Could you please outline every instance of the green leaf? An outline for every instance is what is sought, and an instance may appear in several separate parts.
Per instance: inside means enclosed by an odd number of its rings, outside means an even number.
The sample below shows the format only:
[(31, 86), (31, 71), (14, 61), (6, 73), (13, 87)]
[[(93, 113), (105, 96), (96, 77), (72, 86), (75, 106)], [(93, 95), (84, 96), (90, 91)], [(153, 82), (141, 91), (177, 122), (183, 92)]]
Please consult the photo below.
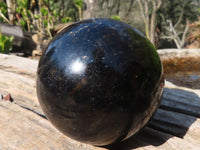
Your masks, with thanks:
[(47, 27), (48, 26), (48, 22), (45, 18), (43, 21), (44, 26)]
[(48, 14), (48, 10), (46, 8), (42, 7), (41, 10), (41, 12), (43, 16), (47, 16)]
[(1, 36), (1, 42), (4, 42), (6, 40), (6, 36), (2, 35)]
[(4, 13), (2, 14), (7, 15), (7, 7), (6, 3), (2, 2), (0, 2), (0, 7), (1, 13)]
[(120, 22), (121, 18), (121, 17), (116, 15), (115, 16), (111, 16), (112, 19), (119, 20)]
[(31, 24), (30, 27), (32, 29), (35, 27)]
[(63, 23), (66, 23), (71, 22), (71, 17), (65, 17), (61, 19), (62, 24)]
[(26, 25), (26, 21), (23, 19), (21, 19), (20, 22), (22, 28), (25, 29)]
[(75, 4), (77, 8), (81, 8), (82, 6), (83, 0), (74, 0), (74, 4)]
[(35, 20), (36, 19), (39, 19), (40, 17), (40, 15), (34, 15)]
[(10, 53), (8, 52), (12, 50), (12, 45), (13, 37), (11, 36), (5, 36), (1, 34), (0, 35), (0, 53)]

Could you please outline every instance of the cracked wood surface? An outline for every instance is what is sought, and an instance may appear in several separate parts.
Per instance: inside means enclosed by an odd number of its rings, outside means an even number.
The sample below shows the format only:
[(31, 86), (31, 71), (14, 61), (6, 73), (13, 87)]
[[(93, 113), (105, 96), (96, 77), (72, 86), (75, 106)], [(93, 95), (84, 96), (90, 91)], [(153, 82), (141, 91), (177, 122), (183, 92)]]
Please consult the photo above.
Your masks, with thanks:
[(38, 61), (19, 57), (0, 54), (0, 94), (5, 95), (9, 93), (13, 96), (14, 102), (5, 101), (0, 99), (0, 150), (42, 150), (48, 150), (50, 149), (57, 150), (129, 150), (133, 149), (140, 150), (175, 150), (179, 149), (186, 150), (200, 150), (200, 90), (194, 90), (176, 86), (167, 81), (166, 83), (161, 104), (158, 110), (153, 118), (146, 127), (134, 136), (127, 140), (120, 143), (104, 147), (96, 147), (75, 141), (65, 136), (57, 130), (48, 122), (41, 109), (37, 100), (35, 81)]

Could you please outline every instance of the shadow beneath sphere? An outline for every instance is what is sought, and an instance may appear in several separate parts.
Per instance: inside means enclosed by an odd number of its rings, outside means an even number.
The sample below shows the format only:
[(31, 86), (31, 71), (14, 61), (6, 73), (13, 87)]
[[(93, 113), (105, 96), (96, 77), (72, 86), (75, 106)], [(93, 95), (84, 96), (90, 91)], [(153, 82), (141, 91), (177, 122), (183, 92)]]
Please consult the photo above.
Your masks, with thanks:
[(196, 120), (198, 118), (200, 118), (200, 105), (197, 105), (200, 103), (200, 99), (198, 95), (193, 92), (190, 92), (185, 90), (165, 88), (164, 91), (161, 104), (159, 108), (156, 113), (146, 126), (142, 129), (136, 134), (130, 138), (124, 141), (110, 145), (104, 147), (110, 150), (129, 150), (142, 147), (149, 146), (157, 147), (165, 143), (171, 138), (176, 136), (177, 137), (183, 138), (186, 134), (190, 127)]

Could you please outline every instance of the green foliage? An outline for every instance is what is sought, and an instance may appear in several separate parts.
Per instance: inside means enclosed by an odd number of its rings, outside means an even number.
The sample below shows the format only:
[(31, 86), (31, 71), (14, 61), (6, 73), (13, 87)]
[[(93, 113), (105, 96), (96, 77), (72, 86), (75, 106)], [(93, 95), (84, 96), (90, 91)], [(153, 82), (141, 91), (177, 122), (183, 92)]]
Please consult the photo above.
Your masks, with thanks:
[(61, 19), (62, 23), (66, 23), (71, 22), (71, 18), (69, 17), (65, 17)]
[(29, 31), (31, 28), (30, 20), (31, 16), (31, 10), (27, 8), (29, 8), (29, 0), (16, 0), (16, 12), (17, 14), (21, 14), (21, 16), (22, 18), (18, 21), (23, 29), (26, 30), (27, 30), (27, 27)]
[(34, 17), (37, 21), (40, 17), (39, 15), (34, 15)]
[(42, 7), (40, 10), (42, 14), (42, 16), (48, 16), (48, 10), (46, 8)]
[(1, 13), (3, 13), (5, 16), (7, 12), (7, 5), (4, 3), (0, 3), (0, 7)]
[(46, 19), (43, 20), (43, 24), (46, 28), (48, 25), (48, 20)]
[[(198, 11), (198, 7), (196, 3), (192, 0), (169, 0), (165, 1), (163, 0), (163, 3), (161, 8), (157, 13), (157, 29), (158, 33), (162, 39), (162, 41), (171, 41), (177, 45), (175, 46), (179, 47), (183, 47), (185, 46), (186, 40), (185, 35), (187, 38), (188, 30), (188, 24), (198, 19), (198, 17), (200, 14)], [(181, 44), (176, 44), (178, 43), (180, 43)]]
[(26, 27), (26, 21), (23, 19), (22, 19), (19, 21), (22, 28), (25, 29)]
[[(1, 13), (5, 16), (7, 15), (7, 5), (4, 3), (0, 2), (0, 9)], [(0, 22), (4, 22), (3, 18), (0, 16)]]
[(81, 8), (83, 3), (83, 0), (74, 0), (74, 3), (77, 8)]
[(76, 8), (70, 7), (72, 8), (68, 8), (68, 12), (67, 10), (66, 15), (72, 18), (72, 21), (78, 21), (76, 13), (77, 12)]
[(24, 9), (28, 7), (28, 0), (16, 0), (16, 3), (18, 7), (18, 9)]
[(74, 0), (74, 5), (75, 3), (76, 8), (78, 8), (78, 13), (79, 11), (78, 15), (79, 13), (78, 17), (79, 15), (79, 20), (82, 20), (82, 10), (83, 0)]
[(0, 35), (0, 53), (8, 53), (12, 50), (12, 46), (13, 36), (5, 36), (1, 34)]
[[(196, 14), (198, 14), (198, 10), (196, 6), (195, 8), (194, 2), (191, 0), (168, 0), (163, 3), (162, 7), (158, 13), (160, 13), (164, 14), (165, 20), (169, 19), (172, 20), (173, 24), (175, 24), (179, 19), (181, 15), (182, 15), (182, 20), (181, 23), (184, 24), (186, 23), (186, 19), (189, 19), (191, 21), (197, 20), (197, 15), (193, 15)], [(182, 10), (183, 10), (183, 14), (182, 14)]]
[(113, 19), (118, 20), (119, 20), (120, 22), (121, 18), (122, 17), (115, 15), (110, 17)]
[[(82, 17), (82, 10), (84, 6), (83, 0), (36, 0), (38, 1), (32, 0), (10, 0), (14, 3), (12, 7), (10, 8), (11, 10), (10, 14), (8, 14), (8, 9), (5, 0), (0, 0), (0, 10), (4, 17), (0, 17), (0, 22), (6, 22), (15, 25), (20, 25), (23, 29), (23, 30), (43, 33), (44, 36), (48, 36), (51, 37), (51, 30), (56, 24), (65, 23), (73, 21), (77, 21), (81, 19)], [(13, 16), (13, 20), (9, 20), (9, 16)]]
[(54, 2), (54, 0), (49, 0), (48, 5), (47, 5), (49, 9), (49, 12), (51, 12), (52, 18), (53, 16), (55, 21), (59, 15), (59, 9), (60, 7), (58, 3)]

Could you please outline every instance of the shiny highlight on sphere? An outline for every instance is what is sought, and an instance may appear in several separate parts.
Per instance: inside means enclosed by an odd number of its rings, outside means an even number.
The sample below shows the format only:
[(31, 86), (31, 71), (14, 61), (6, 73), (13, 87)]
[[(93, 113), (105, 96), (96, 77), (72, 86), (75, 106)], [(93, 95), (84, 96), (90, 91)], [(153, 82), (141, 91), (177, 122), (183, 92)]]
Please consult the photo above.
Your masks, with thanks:
[(41, 107), (48, 119), (56, 128), (67, 136), (78, 141), (94, 145), (106, 145), (126, 139), (130, 137), (140, 130), (149, 120), (155, 112), (158, 107), (160, 102), (164, 84), (162, 65), (156, 50), (149, 40), (141, 33), (136, 29), (122, 22), (110, 19), (100, 18), (96, 18), (75, 23), (69, 26), (56, 35), (47, 47), (39, 62), (37, 74), (37, 94)]

